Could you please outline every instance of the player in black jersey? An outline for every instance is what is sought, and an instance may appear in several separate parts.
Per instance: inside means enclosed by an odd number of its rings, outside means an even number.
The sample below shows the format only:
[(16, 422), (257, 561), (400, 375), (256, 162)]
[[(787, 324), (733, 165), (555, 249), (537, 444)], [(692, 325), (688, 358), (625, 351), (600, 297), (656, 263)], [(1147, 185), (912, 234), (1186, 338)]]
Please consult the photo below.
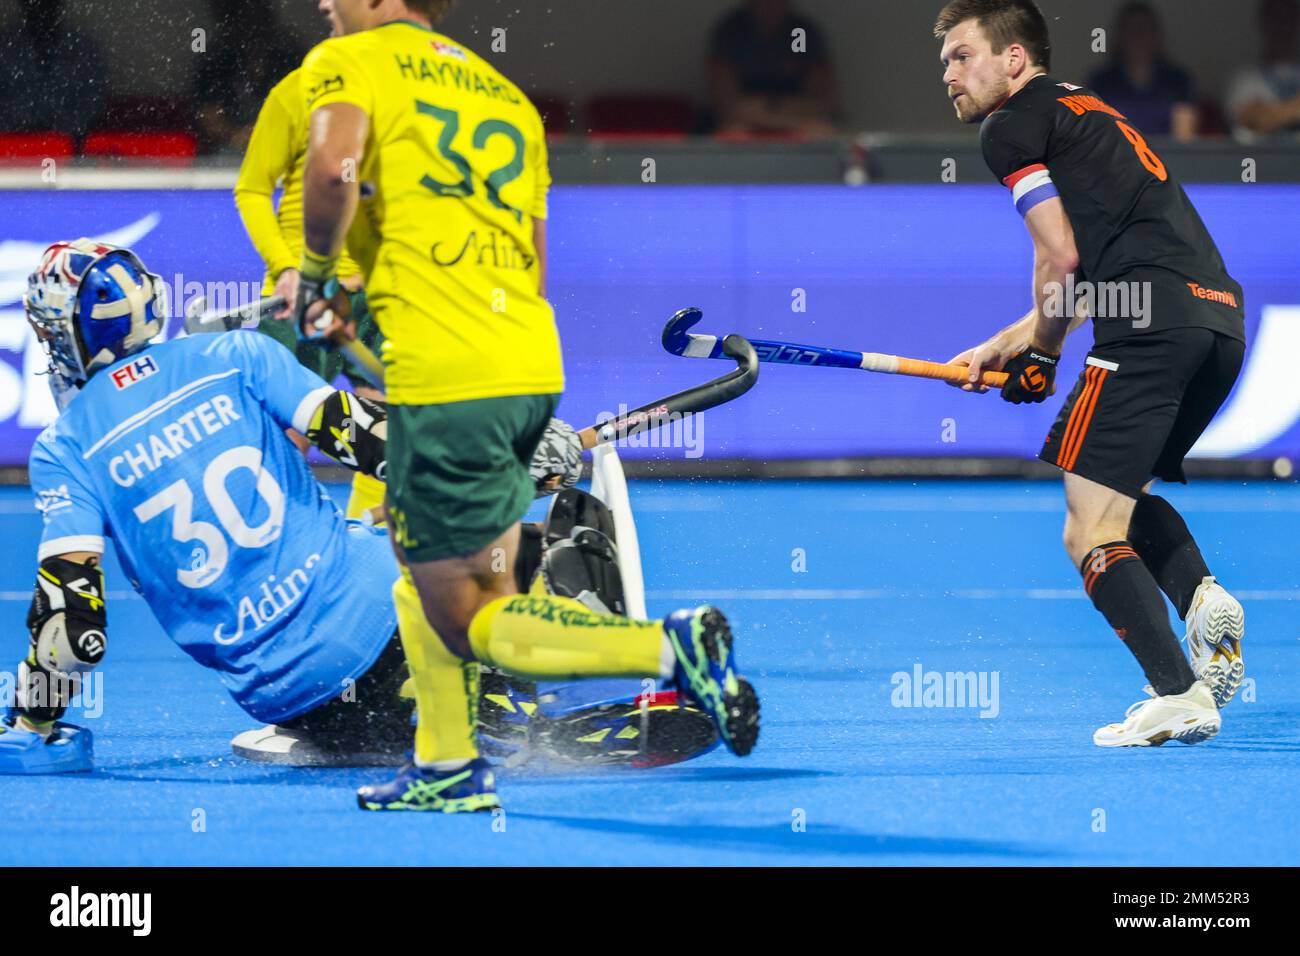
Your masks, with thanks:
[[(1228, 396), (1240, 369), (1245, 351), (1241, 288), (1232, 278), (1202, 220), (1159, 157), (1125, 117), (1085, 88), (1050, 77), (1050, 45), (1046, 23), (1032, 0), (952, 0), (939, 14), (934, 33), (942, 42), (943, 79), (959, 120), (981, 124), (982, 148), (991, 171), (1009, 190), (1034, 242), (1034, 307), (1025, 317), (952, 360), (971, 367), (969, 390), (987, 390), (976, 384), (983, 369), (1009, 372), (1001, 397), (1013, 403), (1040, 402), (1052, 394), (1061, 348), (1068, 333), (1092, 317), (1095, 341), (1080, 377), (1043, 445), (1040, 458), (1063, 468), (1067, 507), (1064, 542), (1093, 602), (1133, 653), (1151, 683), (1151, 698), (1131, 707), (1124, 721), (1097, 729), (1093, 741), (1101, 746), (1152, 746), (1174, 739), (1193, 744), (1213, 737), (1221, 727), (1218, 709), (1230, 700), (1245, 674), (1239, 647), (1245, 623), (1241, 605), (1216, 582), (1182, 518), (1166, 500), (1148, 493), (1153, 478), (1185, 482), (1181, 462)], [(1171, 627), (1161, 588), (1187, 623), (1190, 666)]]

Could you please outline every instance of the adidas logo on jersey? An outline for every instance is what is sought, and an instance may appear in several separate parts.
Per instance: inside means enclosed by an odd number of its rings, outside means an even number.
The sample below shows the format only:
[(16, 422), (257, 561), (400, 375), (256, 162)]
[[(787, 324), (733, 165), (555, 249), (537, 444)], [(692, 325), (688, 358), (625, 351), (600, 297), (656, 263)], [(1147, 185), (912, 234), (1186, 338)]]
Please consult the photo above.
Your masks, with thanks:
[(155, 373), (159, 370), (157, 364), (151, 356), (145, 355), (113, 371), (110, 376), (116, 388), (122, 390)]
[(230, 645), (242, 638), (247, 631), (256, 632), (273, 622), (295, 605), (311, 584), (311, 577), (308, 572), (316, 566), (322, 556), (318, 553), (312, 553), (306, 560), (301, 568), (295, 568), (278, 583), (275, 575), (270, 575), (260, 586), (260, 591), (241, 597), (237, 610), (238, 616), (234, 632), (228, 635), (223, 633), (223, 624), (218, 623), (213, 631), (213, 640), (219, 645)]

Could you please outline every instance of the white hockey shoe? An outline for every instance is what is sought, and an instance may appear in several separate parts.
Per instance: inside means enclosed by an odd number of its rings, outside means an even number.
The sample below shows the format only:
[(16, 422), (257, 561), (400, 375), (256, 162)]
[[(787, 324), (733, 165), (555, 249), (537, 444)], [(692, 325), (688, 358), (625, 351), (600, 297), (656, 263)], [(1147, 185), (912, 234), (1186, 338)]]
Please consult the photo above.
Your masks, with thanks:
[(1177, 740), (1185, 744), (1200, 743), (1217, 735), (1221, 726), (1221, 718), (1211, 690), (1205, 682), (1198, 680), (1183, 694), (1150, 697), (1131, 706), (1124, 721), (1100, 727), (1093, 735), (1094, 744), (1102, 747), (1159, 746), (1170, 740)]
[(1208, 686), (1218, 707), (1222, 708), (1234, 697), (1242, 682), (1245, 674), (1241, 643), (1244, 633), (1244, 612), (1240, 603), (1218, 584), (1213, 576), (1206, 576), (1194, 593), (1187, 616), (1185, 637), (1195, 675)]

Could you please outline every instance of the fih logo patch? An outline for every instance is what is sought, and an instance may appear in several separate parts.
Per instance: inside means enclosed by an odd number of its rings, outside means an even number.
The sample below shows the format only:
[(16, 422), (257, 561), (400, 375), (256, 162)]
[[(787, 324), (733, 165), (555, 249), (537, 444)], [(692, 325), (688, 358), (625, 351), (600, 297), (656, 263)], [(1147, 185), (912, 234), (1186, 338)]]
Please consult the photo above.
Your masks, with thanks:
[(113, 371), (110, 376), (116, 388), (122, 390), (157, 372), (158, 366), (152, 357), (145, 355)]

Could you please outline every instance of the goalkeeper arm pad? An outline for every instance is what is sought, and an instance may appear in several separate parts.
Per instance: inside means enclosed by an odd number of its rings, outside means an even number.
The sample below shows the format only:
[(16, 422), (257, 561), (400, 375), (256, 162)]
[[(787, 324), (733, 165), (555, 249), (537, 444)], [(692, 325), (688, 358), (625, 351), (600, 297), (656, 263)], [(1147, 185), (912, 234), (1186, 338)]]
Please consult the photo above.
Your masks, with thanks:
[(324, 400), (314, 413), (305, 436), (327, 456), (351, 469), (383, 481), (385, 476), (387, 423), (384, 405), (342, 391), (335, 391)]

